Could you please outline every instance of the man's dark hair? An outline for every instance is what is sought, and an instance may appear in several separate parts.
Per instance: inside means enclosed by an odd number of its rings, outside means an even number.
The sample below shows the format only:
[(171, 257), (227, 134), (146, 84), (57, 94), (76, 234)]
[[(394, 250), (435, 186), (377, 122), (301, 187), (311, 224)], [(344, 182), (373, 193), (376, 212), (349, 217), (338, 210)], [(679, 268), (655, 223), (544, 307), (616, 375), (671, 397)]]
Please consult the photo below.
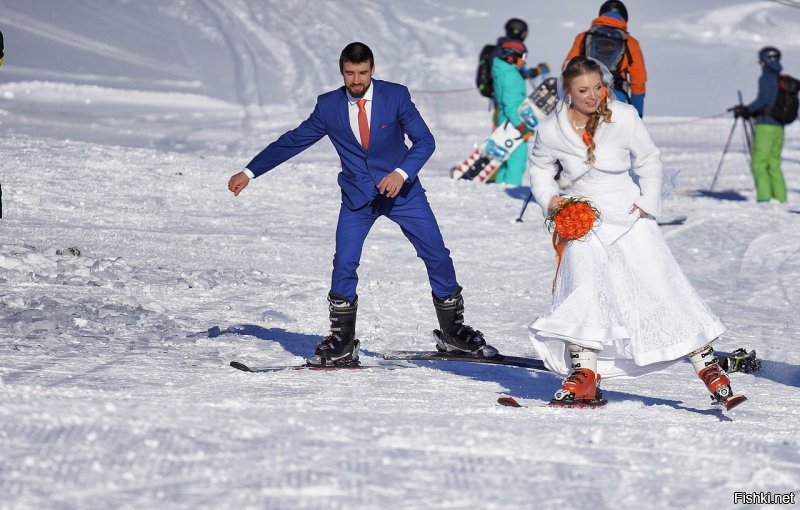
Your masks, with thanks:
[(339, 63), (340, 73), (343, 73), (344, 62), (358, 64), (365, 62), (369, 62), (370, 68), (374, 68), (374, 57), (372, 52), (368, 46), (360, 42), (352, 42), (343, 49), (340, 56)]

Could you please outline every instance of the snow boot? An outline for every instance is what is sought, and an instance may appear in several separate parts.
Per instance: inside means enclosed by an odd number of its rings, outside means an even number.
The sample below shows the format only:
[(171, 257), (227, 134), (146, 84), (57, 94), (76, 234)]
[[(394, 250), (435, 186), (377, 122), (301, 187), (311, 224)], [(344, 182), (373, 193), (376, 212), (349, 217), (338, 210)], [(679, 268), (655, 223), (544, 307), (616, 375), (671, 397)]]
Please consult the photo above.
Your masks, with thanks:
[(330, 334), (318, 343), (315, 349), (314, 355), (306, 359), (307, 364), (315, 366), (340, 365), (359, 365), (358, 356), (359, 342), (355, 337), (355, 327), (358, 301), (357, 296), (352, 304), (341, 296), (334, 294), (329, 294), (328, 298), (329, 304)]
[(446, 298), (442, 300), (433, 295), (433, 301), (441, 330), (433, 330), (437, 349), (441, 352), (460, 353), (490, 358), (498, 355), (498, 350), (487, 344), (481, 332), (469, 326), (464, 324), (464, 302), (461, 293), (462, 287), (457, 287), (455, 291)]

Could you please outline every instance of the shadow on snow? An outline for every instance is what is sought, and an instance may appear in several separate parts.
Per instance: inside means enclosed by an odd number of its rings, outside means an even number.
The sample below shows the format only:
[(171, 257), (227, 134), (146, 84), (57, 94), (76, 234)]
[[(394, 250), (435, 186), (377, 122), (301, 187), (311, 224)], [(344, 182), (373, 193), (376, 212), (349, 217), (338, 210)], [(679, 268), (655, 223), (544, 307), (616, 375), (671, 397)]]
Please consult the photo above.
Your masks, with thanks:
[[(494, 382), (503, 388), (499, 393), (504, 393), (528, 400), (549, 401), (561, 381), (561, 377), (552, 373), (501, 365), (489, 365), (466, 362), (414, 360), (407, 363), (485, 382)], [(304, 357), (312, 353), (321, 336), (296, 333), (280, 328), (266, 328), (255, 325), (230, 326), (225, 329), (215, 326), (207, 331), (208, 338), (213, 338), (227, 334), (250, 336), (263, 340), (277, 342), (288, 352), (295, 356)], [(647, 407), (660, 405), (704, 415), (716, 416), (721, 420), (729, 419), (717, 408), (699, 409), (687, 406), (680, 401), (640, 395), (604, 389), (604, 394), (612, 404), (616, 402), (638, 402)], [(752, 375), (785, 385), (800, 388), (800, 367), (779, 361), (762, 360), (762, 369)], [(360, 354), (382, 361), (382, 354), (362, 348)], [(736, 380), (744, 374), (733, 374)]]

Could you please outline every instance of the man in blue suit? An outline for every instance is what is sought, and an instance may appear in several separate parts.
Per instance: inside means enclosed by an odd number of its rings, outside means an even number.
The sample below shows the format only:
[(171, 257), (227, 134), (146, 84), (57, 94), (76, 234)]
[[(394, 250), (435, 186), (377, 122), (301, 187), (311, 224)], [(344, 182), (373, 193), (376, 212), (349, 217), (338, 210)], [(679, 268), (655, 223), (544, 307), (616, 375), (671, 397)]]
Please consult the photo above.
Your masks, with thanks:
[[(358, 298), (356, 293), (358, 268), (364, 241), (371, 227), (381, 215), (397, 223), (426, 266), (440, 329), (435, 331), (437, 346), (442, 350), (493, 357), (498, 352), (486, 343), (481, 333), (463, 323), (464, 304), (449, 251), (445, 246), (437, 223), (417, 175), (435, 150), (434, 138), (412, 101), (408, 89), (402, 85), (374, 79), (374, 56), (364, 43), (355, 42), (344, 47), (339, 60), (339, 68), (344, 80), (344, 86), (318, 97), (316, 107), (308, 119), (270, 144), (248, 164), (246, 170), (231, 177), (228, 187), (236, 196), (254, 179), (293, 157), (328, 135), (340, 158), (342, 169), (338, 177), (342, 200), (336, 232), (336, 251), (334, 256), (331, 288), (328, 297), (331, 327), (330, 334), (319, 342), (308, 363), (314, 365), (357, 363), (359, 341), (354, 337)], [(409, 149), (404, 142), (406, 134), (413, 144)]]

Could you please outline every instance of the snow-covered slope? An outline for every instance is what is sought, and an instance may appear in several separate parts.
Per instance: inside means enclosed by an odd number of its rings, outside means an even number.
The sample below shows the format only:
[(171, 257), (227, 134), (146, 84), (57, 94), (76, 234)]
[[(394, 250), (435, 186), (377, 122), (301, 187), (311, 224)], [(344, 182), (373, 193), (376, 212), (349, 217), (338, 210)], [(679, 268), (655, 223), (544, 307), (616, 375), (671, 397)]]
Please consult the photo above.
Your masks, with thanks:
[[(252, 128), (264, 130), (289, 126), (304, 117), (316, 95), (341, 84), (336, 61), (343, 45), (359, 39), (374, 47), (379, 78), (403, 82), (422, 95), (437, 90), (435, 100), (453, 109), (482, 109), (486, 106), (472, 90), (478, 49), (501, 34), (505, 19), (514, 15), (529, 20), (529, 60), (559, 67), (573, 39), (596, 16), (597, 1), (574, 0), (566, 10), (559, 2), (540, 2), (534, 11), (527, 1), (513, 0), (489, 8), (480, 0), (464, 0), (457, 4), (436, 0), (397, 3), (351, 0), (347, 2), (176, 0), (137, 3), (126, 0), (86, 0), (67, 2), (2, 0), (0, 4), (0, 26), (6, 38), (6, 58), (0, 74), (0, 109), (4, 118), (0, 134), (23, 124), (45, 134), (67, 138), (178, 149), (241, 148)], [(737, 101), (737, 89), (752, 99), (758, 74), (755, 56), (758, 48), (771, 43), (784, 49), (786, 71), (800, 73), (800, 10), (774, 3), (710, 0), (701, 5), (689, 0), (678, 0), (663, 5), (652, 2), (630, 3), (630, 31), (641, 41), (648, 67), (647, 114), (699, 116), (719, 113)], [(138, 105), (134, 113), (123, 120), (105, 99), (109, 96)], [(75, 100), (55, 109), (49, 100), (54, 87)], [(55, 122), (45, 121), (39, 112), (53, 110)], [(197, 103), (197, 113), (189, 116), (184, 105)]]
[[(437, 138), (437, 151), (421, 175), (466, 292), (467, 319), (506, 354), (532, 355), (526, 325), (549, 306), (554, 256), (535, 204), (515, 223), (529, 190), (451, 182), (446, 171), (488, 130), (486, 104), (471, 90), (475, 55), (512, 14), (529, 19), (531, 59), (558, 64), (573, 36), (593, 18), (598, 2), (531, 2), (512, 1), (490, 6), (480, 1), (341, 2), (169, 0), (161, 2), (0, 0), (0, 23), (8, 50), (0, 74), (0, 179), (4, 194), (0, 243), (0, 510), (52, 508), (360, 508), (733, 508), (735, 491), (795, 494), (800, 486), (799, 369), (800, 214), (776, 207), (757, 208), (741, 139), (736, 132), (715, 192), (707, 192), (733, 121), (726, 115), (711, 117), (733, 103), (736, 87), (752, 97), (757, 75), (754, 52), (767, 42), (784, 48), (787, 70), (798, 69), (797, 10), (770, 2), (629, 2), (632, 29), (647, 51), (650, 81), (648, 125), (670, 171), (680, 171), (668, 214), (687, 214), (687, 223), (662, 229), (673, 253), (701, 295), (730, 327), (717, 347), (757, 349), (765, 368), (755, 375), (733, 374), (733, 386), (751, 398), (730, 415), (711, 408), (701, 383), (686, 362), (641, 379), (605, 383), (610, 405), (593, 413), (544, 407), (560, 381), (555, 376), (508, 367), (418, 364), (394, 371), (242, 373), (227, 366), (234, 358), (258, 365), (301, 363), (324, 330), (336, 214), (338, 158), (326, 141), (255, 182), (237, 199), (226, 191), (226, 179), (275, 136), (306, 116), (316, 94), (339, 85), (336, 60), (344, 43), (360, 38), (374, 47), (379, 77), (407, 83)], [(381, 363), (379, 353), (394, 349), (429, 349), (435, 318), (423, 266), (394, 224), (379, 220), (367, 240), (362, 260), (358, 330), (365, 364)], [(783, 162), (793, 211), (800, 202), (800, 134), (797, 123), (788, 130)], [(498, 394), (513, 394), (529, 407), (516, 410), (495, 406)]]

